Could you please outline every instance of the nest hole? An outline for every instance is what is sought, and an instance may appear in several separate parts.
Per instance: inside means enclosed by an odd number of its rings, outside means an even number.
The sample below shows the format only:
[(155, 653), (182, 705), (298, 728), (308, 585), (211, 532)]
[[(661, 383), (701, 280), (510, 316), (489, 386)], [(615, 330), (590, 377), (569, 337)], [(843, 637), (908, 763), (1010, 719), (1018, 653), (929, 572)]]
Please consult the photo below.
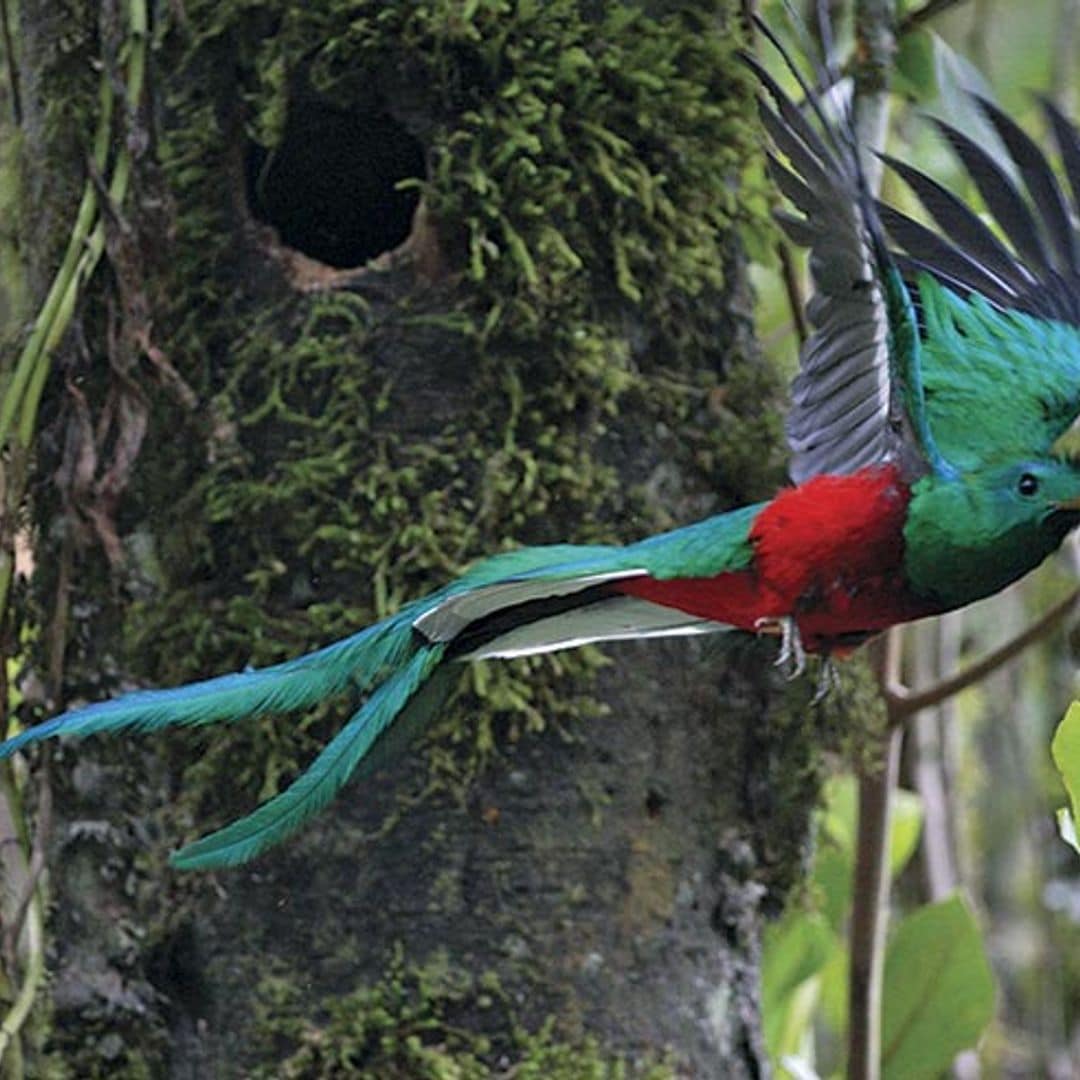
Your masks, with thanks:
[(313, 259), (340, 269), (357, 267), (405, 242), (420, 198), (415, 187), (399, 189), (400, 181), (425, 176), (424, 146), (399, 122), (382, 109), (346, 110), (313, 100), (291, 102), (281, 144), (271, 149), (252, 143), (247, 156), (248, 203), (255, 218), (275, 228), (283, 243)]

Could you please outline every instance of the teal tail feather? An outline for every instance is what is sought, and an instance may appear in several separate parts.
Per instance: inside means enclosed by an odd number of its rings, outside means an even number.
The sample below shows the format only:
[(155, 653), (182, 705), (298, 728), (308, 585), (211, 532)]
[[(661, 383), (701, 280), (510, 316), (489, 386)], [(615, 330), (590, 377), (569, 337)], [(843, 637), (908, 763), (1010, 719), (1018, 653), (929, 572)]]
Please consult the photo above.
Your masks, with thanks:
[[(363, 760), (365, 774), (376, 770), (413, 737), (445, 695), (449, 680), (444, 675), (419, 694), (444, 659), (445, 644), (424, 644), (412, 627), (417, 604), (386, 620), (314, 653), (268, 668), (231, 674), (176, 688), (136, 692), (67, 713), (21, 732), (0, 745), (0, 759), (49, 737), (82, 736), (128, 729), (150, 731), (172, 726), (195, 726), (308, 708), (345, 691), (363, 692), (375, 686), (364, 704), (290, 787), (257, 808), (254, 812), (172, 854), (171, 865), (184, 870), (223, 868), (245, 862), (292, 834), (332, 799)], [(397, 718), (392, 735), (380, 738)]]
[(406, 611), (320, 650), (275, 666), (230, 674), (170, 689), (138, 691), (71, 711), (27, 729), (0, 744), (0, 760), (25, 747), (51, 737), (77, 737), (124, 730), (153, 731), (172, 726), (196, 726), (311, 708), (326, 698), (350, 690), (364, 691), (376, 682), (382, 674), (397, 667), (411, 649), (412, 636), (410, 612)]
[[(382, 764), (421, 726), (404, 716), (393, 738), (378, 739), (399, 714), (406, 710), (416, 693), (441, 662), (446, 646), (420, 646), (411, 625), (414, 609), (408, 607), (393, 617), (316, 652), (273, 667), (232, 674), (177, 688), (136, 692), (67, 713), (21, 732), (0, 745), (0, 759), (29, 745), (54, 736), (82, 736), (128, 729), (150, 731), (172, 726), (195, 726), (310, 708), (329, 697), (351, 690), (360, 693), (379, 683), (365, 703), (294, 784), (244, 818), (174, 853), (170, 862), (179, 869), (208, 869), (231, 866), (248, 860), (294, 832), (329, 802), (365, 757), (368, 773)], [(377, 741), (388, 743), (369, 755)]]
[(171, 864), (182, 870), (222, 868), (244, 863), (290, 835), (326, 805), (354, 773), (371, 774), (407, 744), (445, 698), (457, 660), (530, 655), (597, 641), (711, 632), (728, 627), (701, 617), (640, 600), (619, 591), (619, 582), (650, 573), (670, 578), (673, 565), (685, 568), (693, 575), (710, 574), (741, 563), (749, 509), (626, 547), (560, 545), (511, 551), (481, 562), (456, 581), (377, 624), (318, 651), (272, 667), (231, 674), (171, 689), (136, 692), (69, 712), (20, 733), (0, 745), (0, 759), (44, 739), (129, 730), (154, 731), (173, 726), (197, 726), (307, 709), (342, 694), (367, 695), (361, 707), (291, 786), (244, 817), (174, 853)]
[[(418, 648), (399, 670), (380, 685), (352, 718), (325, 747), (311, 765), (289, 788), (260, 806), (251, 814), (185, 847), (170, 857), (172, 866), (184, 870), (204, 870), (228, 867), (246, 862), (293, 833), (330, 802), (391, 723), (399, 716), (442, 661), (446, 649), (442, 644)], [(411, 730), (417, 726), (402, 719), (395, 724)], [(437, 703), (429, 702), (428, 712)]]

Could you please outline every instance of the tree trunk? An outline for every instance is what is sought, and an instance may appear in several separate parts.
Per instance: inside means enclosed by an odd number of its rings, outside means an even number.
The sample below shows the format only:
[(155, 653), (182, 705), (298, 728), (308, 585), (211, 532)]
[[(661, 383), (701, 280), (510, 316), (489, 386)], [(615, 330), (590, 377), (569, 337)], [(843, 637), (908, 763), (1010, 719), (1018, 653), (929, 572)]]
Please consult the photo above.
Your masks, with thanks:
[[(43, 400), (33, 496), (37, 573), (16, 611), (24, 626), (41, 625), (33, 679), (24, 672), (23, 720), (134, 685), (164, 685), (282, 659), (337, 638), (447, 580), (471, 559), (517, 542), (627, 540), (767, 495), (780, 480), (773, 377), (752, 346), (741, 236), (763, 234), (744, 180), (755, 151), (750, 84), (734, 57), (733, 4), (435, 3), (188, 3), (156, 10), (145, 100), (120, 97), (138, 4), (106, 3), (60, 17), (45, 4), (22, 11), (17, 62), (21, 107), (24, 194), (50, 179), (21, 219), (32, 294), (41, 295), (66, 236), (105, 82), (119, 117), (109, 172), (122, 145), (135, 157), (128, 198), (105, 213), (106, 259), (84, 290)], [(633, 1074), (736, 1078), (766, 1073), (757, 992), (760, 929), (801, 873), (820, 752), (805, 687), (784, 688), (773, 671), (774, 643), (659, 641), (472, 668), (435, 731), (386, 771), (351, 787), (298, 838), (247, 867), (215, 875), (178, 875), (164, 861), (171, 847), (235, 816), (284, 785), (350, 712), (340, 701), (308, 718), (64, 745), (51, 753), (55, 814), (49, 853), (51, 980), (29, 1053), (76, 1076), (610, 1076), (622, 1059)]]

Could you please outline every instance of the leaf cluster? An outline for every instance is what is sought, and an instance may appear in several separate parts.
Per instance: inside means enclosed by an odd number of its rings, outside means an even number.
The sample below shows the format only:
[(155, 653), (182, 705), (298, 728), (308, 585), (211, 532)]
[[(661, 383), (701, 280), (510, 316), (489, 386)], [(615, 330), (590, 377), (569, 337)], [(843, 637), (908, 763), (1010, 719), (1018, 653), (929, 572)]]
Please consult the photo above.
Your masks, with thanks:
[[(818, 850), (810, 889), (803, 905), (796, 905), (766, 931), (762, 972), (765, 1034), (771, 1056), (791, 1074), (831, 1076), (835, 1071), (828, 1068), (847, 1026), (847, 985), (849, 958), (844, 934), (850, 908), (856, 841), (856, 784), (852, 777), (830, 781), (818, 826)], [(884, 960), (881, 1077), (935, 1077), (944, 1072), (959, 1051), (974, 1046), (994, 1016), (995, 987), (980, 930), (967, 902), (957, 894), (938, 902), (922, 905), (901, 918), (892, 929)], [(889, 849), (889, 878), (897, 877), (916, 849), (922, 821), (921, 803), (913, 793), (897, 791)], [(825, 1050), (815, 1055), (815, 1043)]]

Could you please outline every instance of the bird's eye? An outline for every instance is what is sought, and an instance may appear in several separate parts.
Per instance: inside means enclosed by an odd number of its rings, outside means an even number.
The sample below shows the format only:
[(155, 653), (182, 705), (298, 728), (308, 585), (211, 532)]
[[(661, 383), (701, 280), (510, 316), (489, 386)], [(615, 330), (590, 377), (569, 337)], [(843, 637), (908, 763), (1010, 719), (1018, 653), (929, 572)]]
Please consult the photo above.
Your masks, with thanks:
[(1023, 473), (1019, 479), (1017, 489), (1020, 495), (1025, 496), (1033, 496), (1038, 492), (1039, 484), (1037, 477), (1030, 473)]

